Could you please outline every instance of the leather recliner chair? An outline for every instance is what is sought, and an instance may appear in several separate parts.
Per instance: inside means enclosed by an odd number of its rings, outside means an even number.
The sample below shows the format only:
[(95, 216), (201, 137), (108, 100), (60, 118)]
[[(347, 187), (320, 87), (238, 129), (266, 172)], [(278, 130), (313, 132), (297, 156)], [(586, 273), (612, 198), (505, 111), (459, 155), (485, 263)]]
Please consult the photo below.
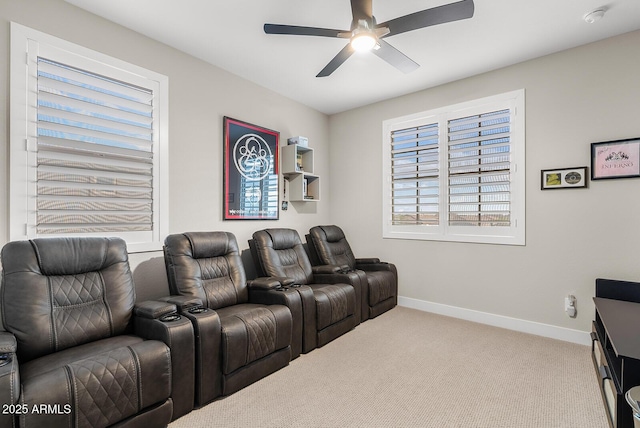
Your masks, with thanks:
[(298, 289), (303, 301), (305, 338), (305, 352), (322, 346), (354, 328), (360, 321), (358, 306), (360, 293), (359, 284), (352, 285), (340, 282), (340, 277), (334, 276), (321, 277), (327, 281), (319, 281), (319, 275), (314, 274), (309, 260), (297, 231), (291, 229), (273, 228), (255, 232), (249, 244), (254, 256), (254, 260), (264, 275), (279, 278), (283, 284), (291, 286), (304, 286)]
[(220, 395), (229, 395), (289, 364), (292, 357), (292, 331), (297, 331), (298, 340), (293, 353), (299, 356), (301, 345), (301, 321), (293, 322), (292, 312), (301, 319), (301, 304), (297, 294), (281, 289), (280, 282), (268, 279), (248, 283), (235, 236), (226, 232), (192, 232), (166, 236), (164, 249), (165, 261), (171, 294), (200, 299), (204, 306), (219, 316), (217, 330), (198, 335), (201, 346), (209, 346), (209, 352), (200, 354), (196, 364), (198, 372), (212, 371), (212, 382), (201, 401), (206, 402)]
[(0, 333), (1, 360), (10, 362), (0, 368), (0, 385), (11, 387), (0, 390), (0, 402), (14, 404), (9, 408), (12, 415), (3, 415), (2, 426), (39, 427), (103, 427), (115, 425), (119, 427), (163, 426), (192, 409), (194, 372), (193, 352), (194, 338), (191, 323), (175, 314), (176, 306), (161, 302), (147, 302), (134, 309), (135, 293), (125, 242), (118, 238), (49, 238), (10, 242), (5, 245), (0, 256), (3, 268), (0, 301), (5, 332)]
[(317, 264), (337, 267), (337, 270), (345, 273), (350, 272), (355, 272), (359, 275), (364, 277), (362, 291), (362, 320), (375, 317), (389, 310), (397, 305), (397, 271), (395, 265), (381, 261), (377, 258), (355, 258), (342, 229), (334, 225), (327, 226), (317, 226), (310, 229), (310, 233), (307, 237), (307, 242), (312, 259), (317, 258)]

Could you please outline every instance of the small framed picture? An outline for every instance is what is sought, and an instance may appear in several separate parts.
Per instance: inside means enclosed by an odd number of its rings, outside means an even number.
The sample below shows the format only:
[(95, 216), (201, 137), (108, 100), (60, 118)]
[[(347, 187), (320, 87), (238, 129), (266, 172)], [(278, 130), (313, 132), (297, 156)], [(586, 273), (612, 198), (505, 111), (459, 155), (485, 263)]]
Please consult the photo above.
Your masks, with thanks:
[(541, 190), (575, 188), (583, 188), (587, 187), (587, 166), (581, 167), (543, 170), (541, 172)]
[(640, 138), (629, 139), (595, 143), (591, 144), (591, 180), (640, 177)]

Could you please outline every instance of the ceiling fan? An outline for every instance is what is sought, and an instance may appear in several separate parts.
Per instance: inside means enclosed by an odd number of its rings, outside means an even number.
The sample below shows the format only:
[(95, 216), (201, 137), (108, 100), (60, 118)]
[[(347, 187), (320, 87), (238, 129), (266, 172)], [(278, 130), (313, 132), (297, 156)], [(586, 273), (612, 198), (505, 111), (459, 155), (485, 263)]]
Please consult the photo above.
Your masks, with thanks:
[(265, 23), (264, 28), (265, 33), (274, 34), (317, 36), (350, 39), (349, 43), (320, 71), (316, 77), (325, 77), (331, 74), (357, 50), (365, 51), (370, 50), (379, 57), (403, 72), (408, 73), (418, 68), (419, 65), (387, 42), (383, 38), (426, 27), (469, 18), (474, 14), (474, 0), (464, 0), (424, 10), (400, 17), (378, 24), (372, 13), (372, 0), (351, 0), (352, 17), (351, 30), (343, 30)]

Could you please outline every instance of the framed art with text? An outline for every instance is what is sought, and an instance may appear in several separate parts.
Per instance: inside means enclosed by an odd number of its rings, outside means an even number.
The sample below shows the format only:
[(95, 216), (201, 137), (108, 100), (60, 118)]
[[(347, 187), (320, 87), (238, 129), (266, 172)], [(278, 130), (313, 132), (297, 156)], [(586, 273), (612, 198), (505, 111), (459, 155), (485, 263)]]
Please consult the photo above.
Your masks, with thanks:
[(628, 139), (594, 143), (591, 144), (591, 180), (640, 177), (640, 138)]
[(543, 170), (541, 172), (541, 190), (575, 188), (582, 188), (587, 187), (587, 169), (586, 165), (581, 167)]
[(278, 208), (279, 202), (278, 156), (279, 132), (234, 119), (225, 116), (223, 125), (224, 155), (224, 181), (223, 198), (224, 220), (277, 220), (279, 212)]

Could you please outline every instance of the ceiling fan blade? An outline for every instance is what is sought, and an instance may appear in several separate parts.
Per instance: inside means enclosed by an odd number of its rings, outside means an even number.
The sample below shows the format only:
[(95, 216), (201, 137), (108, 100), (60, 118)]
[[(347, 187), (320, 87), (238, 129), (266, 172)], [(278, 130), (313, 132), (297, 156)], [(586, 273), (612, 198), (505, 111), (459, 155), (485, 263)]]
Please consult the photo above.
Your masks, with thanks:
[(420, 67), (419, 65), (387, 42), (383, 40), (377, 40), (381, 48), (372, 50), (373, 53), (406, 74)]
[(363, 19), (370, 23), (372, 19), (372, 0), (351, 0), (351, 5), (353, 20), (353, 24), (357, 24), (359, 20)]
[(325, 77), (331, 74), (351, 56), (354, 52), (354, 50), (351, 46), (351, 44), (347, 44), (318, 74), (316, 77)]
[(393, 19), (383, 23), (378, 24), (377, 27), (388, 27), (390, 31), (387, 37), (409, 31), (440, 24), (470, 18), (474, 15), (474, 4), (473, 0), (464, 0), (458, 2), (440, 6)]
[(340, 36), (340, 34), (350, 33), (349, 31), (312, 27), (296, 26), (276, 24), (268, 24), (264, 24), (264, 32), (268, 34), (298, 35), (331, 37), (340, 37), (344, 38), (344, 36)]

